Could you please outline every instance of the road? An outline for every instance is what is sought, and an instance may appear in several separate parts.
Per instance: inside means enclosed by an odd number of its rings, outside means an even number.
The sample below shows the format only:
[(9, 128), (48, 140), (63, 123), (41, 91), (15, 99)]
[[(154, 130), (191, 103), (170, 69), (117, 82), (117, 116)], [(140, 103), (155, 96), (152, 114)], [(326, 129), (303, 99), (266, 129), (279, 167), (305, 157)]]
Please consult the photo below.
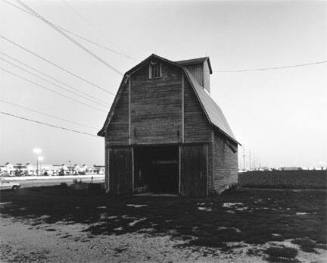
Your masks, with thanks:
[(104, 175), (94, 175), (90, 174), (92, 175), (83, 175), (55, 176), (35, 176), (13, 177), (2, 177), (3, 182), (4, 181), (14, 182), (20, 184), (21, 188), (31, 187), (44, 186), (58, 185), (62, 183), (66, 183), (68, 185), (73, 184), (74, 180), (83, 181), (81, 182), (88, 183), (92, 182), (96, 183), (100, 183), (104, 182)]

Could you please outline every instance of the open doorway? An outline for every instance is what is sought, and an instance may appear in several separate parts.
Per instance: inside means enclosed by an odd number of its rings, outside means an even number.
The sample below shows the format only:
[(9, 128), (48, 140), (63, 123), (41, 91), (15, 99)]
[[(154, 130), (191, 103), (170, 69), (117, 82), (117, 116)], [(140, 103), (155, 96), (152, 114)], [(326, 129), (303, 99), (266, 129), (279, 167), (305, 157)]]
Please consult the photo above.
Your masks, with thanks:
[(137, 192), (168, 193), (172, 193), (174, 194), (178, 193), (179, 171), (179, 161), (178, 146), (176, 145), (164, 146), (136, 146), (134, 149), (134, 191)]

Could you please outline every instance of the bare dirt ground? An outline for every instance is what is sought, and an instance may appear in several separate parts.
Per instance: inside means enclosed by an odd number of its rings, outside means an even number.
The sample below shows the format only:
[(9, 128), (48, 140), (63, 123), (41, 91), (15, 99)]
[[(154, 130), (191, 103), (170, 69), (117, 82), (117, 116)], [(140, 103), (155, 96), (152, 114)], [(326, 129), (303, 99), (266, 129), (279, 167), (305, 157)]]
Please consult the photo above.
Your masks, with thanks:
[(176, 197), (138, 197), (110, 198), (94, 185), (92, 189), (75, 190), (70, 187), (58, 186), (21, 189), (17, 192), (9, 191), (2, 191), (0, 197), (0, 262), (224, 262), (327, 262), (327, 196), (326, 192), (260, 191), (242, 191), (225, 193), (221, 196), (207, 199), (191, 199)]

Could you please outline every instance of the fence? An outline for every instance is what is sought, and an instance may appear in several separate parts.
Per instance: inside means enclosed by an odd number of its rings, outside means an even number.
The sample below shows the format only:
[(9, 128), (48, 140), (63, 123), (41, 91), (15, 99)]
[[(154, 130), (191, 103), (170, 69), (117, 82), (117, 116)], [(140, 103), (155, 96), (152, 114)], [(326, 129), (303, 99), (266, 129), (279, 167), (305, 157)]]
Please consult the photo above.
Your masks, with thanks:
[(238, 178), (238, 182), (240, 186), (247, 187), (260, 187), (283, 188), (327, 188), (327, 170), (301, 170), (295, 171), (256, 171), (239, 173)]

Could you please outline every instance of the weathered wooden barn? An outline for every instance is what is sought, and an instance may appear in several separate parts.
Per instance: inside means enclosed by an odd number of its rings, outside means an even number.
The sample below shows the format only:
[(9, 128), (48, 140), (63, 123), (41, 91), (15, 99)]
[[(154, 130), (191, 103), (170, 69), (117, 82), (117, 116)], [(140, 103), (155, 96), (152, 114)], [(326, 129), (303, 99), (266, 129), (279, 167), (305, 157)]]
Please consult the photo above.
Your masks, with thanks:
[(113, 194), (123, 194), (143, 192), (166, 193), (174, 193), (186, 196), (206, 196), (215, 192), (220, 192), (230, 184), (237, 182), (238, 162), (237, 150), (238, 144), (220, 108), (210, 96), (210, 76), (212, 72), (210, 61), (208, 57), (174, 62), (153, 54), (146, 59), (125, 73), (106, 120), (98, 135), (105, 137), (105, 160), (106, 170), (105, 174), (106, 190)]

